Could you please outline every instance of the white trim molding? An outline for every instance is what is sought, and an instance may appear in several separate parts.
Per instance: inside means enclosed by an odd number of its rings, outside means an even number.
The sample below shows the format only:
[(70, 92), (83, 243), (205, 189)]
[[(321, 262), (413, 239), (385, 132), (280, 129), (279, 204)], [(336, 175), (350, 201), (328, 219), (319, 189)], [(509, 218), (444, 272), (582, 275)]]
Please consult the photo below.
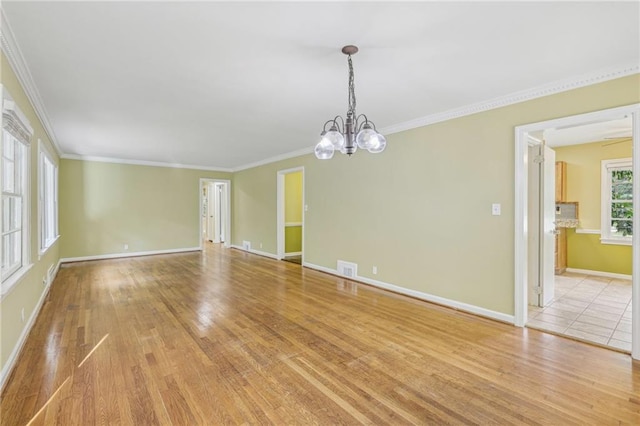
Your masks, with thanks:
[(611, 212), (613, 202), (611, 198), (612, 192), (612, 182), (611, 180), (613, 171), (623, 169), (631, 170), (633, 165), (632, 158), (619, 158), (615, 159), (607, 159), (601, 160), (601, 236), (600, 240), (601, 244), (620, 245), (626, 245), (630, 246), (632, 243), (632, 236), (620, 236), (612, 235), (611, 226), (612, 219)]
[(257, 255), (265, 257), (276, 260), (279, 260), (277, 256), (271, 253), (252, 249), (245, 249), (241, 246), (235, 245), (231, 245), (231, 248), (246, 252), (248, 253)]
[(58, 260), (52, 274), (49, 278), (43, 291), (27, 322), (20, 335), (17, 342), (7, 360), (0, 373), (0, 392), (3, 390), (7, 380), (15, 365), (22, 349), (41, 309), (60, 268), (61, 260)]
[(1, 20), (0, 30), (1, 48), (24, 90), (48, 136), (58, 155), (63, 153), (58, 144), (56, 136), (47, 113), (42, 99), (29, 69), (18, 45), (10, 25), (3, 10), (0, 10)]
[(468, 105), (390, 126), (381, 129), (381, 133), (385, 135), (396, 133), (478, 113), (519, 103), (559, 93), (611, 80), (639, 73), (640, 67), (636, 62), (625, 66), (606, 69), (551, 83), (517, 92), (504, 96)]
[(574, 268), (566, 268), (567, 273), (568, 272), (587, 275), (603, 277), (615, 279), (619, 279), (630, 280), (632, 279), (632, 275), (622, 274), (603, 271), (598, 271), (582, 269)]
[(580, 228), (576, 228), (575, 231), (575, 233), (580, 234), (593, 234), (600, 235), (601, 233), (600, 229), (596, 229)]
[(302, 260), (304, 263), (304, 226), (306, 202), (305, 187), (305, 170), (304, 166), (289, 168), (276, 171), (276, 253), (277, 259), (282, 259), (286, 256), (285, 249), (285, 232), (287, 225), (285, 221), (285, 175), (300, 172), (302, 177), (302, 186), (301, 190), (302, 194), (302, 221), (299, 226), (301, 226), (303, 231), (301, 236)]
[[(514, 316), (458, 301), (410, 289), (381, 281), (357, 275), (354, 277), (344, 277), (344, 278), (369, 285), (389, 291), (447, 307), (506, 323), (514, 324)], [(306, 262), (303, 262), (303, 266), (333, 275), (343, 277), (337, 270)]]
[(127, 159), (95, 156), (87, 156), (72, 154), (63, 154), (59, 156), (63, 159), (77, 160), (82, 161), (97, 162), (121, 164), (145, 166), (173, 168), (200, 170), (223, 172), (229, 173), (233, 172), (233, 169), (226, 168), (210, 167), (173, 163)]
[(301, 149), (275, 156), (262, 160), (256, 162), (250, 163), (233, 168), (232, 171), (236, 172), (257, 167), (264, 165), (269, 164), (288, 159), (302, 156), (312, 154), (314, 151), (315, 147), (309, 147), (307, 148)]
[(284, 256), (285, 258), (289, 257), (300, 256), (302, 255), (302, 251), (297, 251), (299, 252), (285, 252)]
[[(640, 185), (640, 160), (637, 155), (640, 150), (640, 103), (624, 106), (518, 126), (514, 128), (515, 138), (515, 174), (514, 197), (515, 201), (514, 216), (514, 306), (515, 326), (524, 327), (527, 321), (528, 275), (528, 267), (536, 268), (536, 265), (528, 265), (528, 236), (527, 232), (528, 198), (528, 147), (531, 135), (550, 128), (563, 128), (618, 119), (631, 115), (633, 121), (632, 130), (633, 156), (633, 187), (635, 192)], [(640, 312), (640, 254), (639, 239), (635, 235), (632, 240), (632, 309)], [(640, 360), (640, 315), (633, 317), (632, 326), (632, 358)], [(640, 228), (640, 215), (634, 215), (633, 220), (634, 228)], [(640, 200), (634, 197), (634, 207), (637, 211), (640, 204)]]
[(191, 247), (189, 248), (182, 248), (148, 251), (138, 252), (116, 253), (99, 255), (87, 256), (64, 258), (60, 259), (60, 263), (66, 263), (87, 261), (96, 260), (103, 260), (119, 258), (137, 257), (144, 256), (179, 253), (188, 252), (201, 251), (201, 247)]

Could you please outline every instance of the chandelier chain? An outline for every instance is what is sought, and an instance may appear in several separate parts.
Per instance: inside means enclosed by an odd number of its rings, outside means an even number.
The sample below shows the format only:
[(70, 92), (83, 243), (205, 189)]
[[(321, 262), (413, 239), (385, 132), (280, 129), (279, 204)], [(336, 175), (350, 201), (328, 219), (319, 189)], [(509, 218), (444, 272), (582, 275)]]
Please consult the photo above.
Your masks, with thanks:
[(352, 62), (351, 55), (348, 55), (349, 79), (349, 100), (348, 115), (355, 116), (356, 108), (355, 83), (354, 85), (354, 74)]

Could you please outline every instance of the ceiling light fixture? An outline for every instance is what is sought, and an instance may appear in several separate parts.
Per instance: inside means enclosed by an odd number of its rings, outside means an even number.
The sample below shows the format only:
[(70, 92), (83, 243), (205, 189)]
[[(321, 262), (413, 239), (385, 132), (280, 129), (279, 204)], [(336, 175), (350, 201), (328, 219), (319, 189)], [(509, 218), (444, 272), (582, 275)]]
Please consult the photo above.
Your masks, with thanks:
[[(342, 53), (348, 55), (349, 78), (348, 91), (348, 109), (345, 121), (342, 116), (337, 116), (333, 119), (326, 122), (320, 135), (320, 140), (315, 148), (315, 154), (318, 159), (331, 159), (336, 150), (349, 156), (355, 153), (358, 148), (365, 149), (372, 153), (382, 152), (386, 146), (386, 140), (382, 134), (378, 133), (374, 123), (369, 121), (365, 114), (356, 115), (356, 101), (354, 85), (354, 74), (351, 56), (358, 52), (358, 47), (351, 45), (342, 47)], [(331, 125), (328, 130), (327, 125)]]

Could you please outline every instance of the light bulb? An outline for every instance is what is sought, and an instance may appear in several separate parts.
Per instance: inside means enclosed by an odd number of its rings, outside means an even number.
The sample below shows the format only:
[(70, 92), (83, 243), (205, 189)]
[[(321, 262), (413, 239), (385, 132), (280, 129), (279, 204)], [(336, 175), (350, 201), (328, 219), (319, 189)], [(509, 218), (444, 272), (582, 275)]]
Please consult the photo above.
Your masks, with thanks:
[(369, 153), (379, 153), (383, 151), (386, 147), (386, 139), (382, 134), (378, 133), (377, 134), (377, 143), (374, 147), (368, 148)]
[(317, 158), (322, 160), (326, 159), (330, 159), (333, 157), (335, 149), (332, 143), (323, 136), (316, 146), (314, 151)]
[(365, 123), (362, 129), (357, 135), (356, 138), (357, 145), (362, 149), (369, 149), (373, 148), (378, 145), (378, 134), (372, 127), (369, 123)]
[(335, 126), (334, 126), (324, 135), (324, 139), (328, 140), (333, 146), (337, 150), (341, 150), (345, 144), (345, 140), (343, 135), (339, 132)]

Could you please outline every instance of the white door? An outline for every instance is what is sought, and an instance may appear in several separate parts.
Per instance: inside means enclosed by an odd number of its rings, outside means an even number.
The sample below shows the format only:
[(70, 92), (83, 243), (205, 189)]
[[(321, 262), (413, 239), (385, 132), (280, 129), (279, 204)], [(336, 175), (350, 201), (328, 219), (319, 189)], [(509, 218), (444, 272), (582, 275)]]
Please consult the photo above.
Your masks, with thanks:
[(213, 225), (214, 229), (213, 236), (213, 243), (219, 243), (222, 241), (221, 236), (222, 221), (222, 217), (221, 210), (222, 212), (221, 203), (221, 198), (222, 184), (215, 184), (214, 191), (213, 190), (214, 198), (213, 203), (214, 201)]
[(207, 192), (208, 196), (207, 229), (207, 239), (210, 241), (215, 242), (215, 216), (216, 212), (215, 199), (215, 186), (213, 183), (209, 183)]
[(547, 146), (543, 146), (543, 155), (541, 179), (541, 214), (540, 259), (541, 279), (542, 277), (540, 300), (539, 306), (545, 307), (551, 302), (554, 297), (555, 277), (555, 251), (556, 237), (555, 214), (555, 151)]
[(540, 306), (541, 269), (540, 254), (541, 219), (540, 221), (541, 211), (540, 207), (541, 165), (540, 161), (542, 145), (533, 142), (528, 148), (528, 195), (526, 224), (527, 228), (527, 251), (528, 255), (527, 268), (528, 295), (527, 300), (529, 305), (536, 306)]

